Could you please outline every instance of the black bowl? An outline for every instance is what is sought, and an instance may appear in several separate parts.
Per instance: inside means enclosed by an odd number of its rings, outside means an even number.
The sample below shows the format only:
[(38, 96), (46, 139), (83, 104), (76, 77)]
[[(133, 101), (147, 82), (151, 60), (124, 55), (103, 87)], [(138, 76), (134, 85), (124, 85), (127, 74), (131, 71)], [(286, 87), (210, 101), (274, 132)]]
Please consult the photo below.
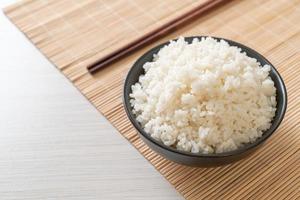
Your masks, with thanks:
[[(258, 138), (255, 142), (246, 144), (242, 147), (236, 150), (228, 152), (211, 154), (190, 153), (178, 150), (172, 147), (167, 146), (160, 142), (154, 139), (144, 131), (132, 112), (132, 108), (130, 104), (130, 99), (129, 95), (131, 92), (131, 86), (138, 82), (139, 76), (144, 73), (143, 66), (146, 62), (152, 61), (153, 57), (160, 49), (170, 43), (168, 42), (159, 45), (148, 51), (137, 60), (129, 71), (124, 84), (123, 101), (126, 112), (131, 122), (137, 130), (143, 141), (153, 150), (165, 158), (178, 163), (191, 166), (211, 167), (231, 163), (241, 159), (252, 153), (266, 141), (274, 132), (277, 129), (284, 117), (287, 105), (287, 92), (283, 81), (277, 70), (274, 67), (269, 61), (257, 52), (239, 43), (226, 39), (213, 37), (214, 39), (227, 41), (232, 46), (237, 46), (250, 57), (256, 58), (262, 65), (267, 64), (271, 66), (270, 77), (274, 81), (277, 92), (277, 110), (271, 126), (268, 130), (263, 133), (262, 137)], [(207, 36), (197, 36), (195, 37), (186, 37), (185, 41), (191, 43), (194, 38), (201, 38)]]

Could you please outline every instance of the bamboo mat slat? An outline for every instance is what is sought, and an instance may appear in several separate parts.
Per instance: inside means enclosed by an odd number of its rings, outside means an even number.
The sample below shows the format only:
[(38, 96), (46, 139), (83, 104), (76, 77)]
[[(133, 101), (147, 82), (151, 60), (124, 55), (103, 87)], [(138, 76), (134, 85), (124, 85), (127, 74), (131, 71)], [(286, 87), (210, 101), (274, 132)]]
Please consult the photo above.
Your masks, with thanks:
[[(206, 1), (186, 0), (188, 1), (172, 0), (163, 1), (157, 0), (132, 0), (128, 1), (88, 0), (84, 1), (74, 0), (55, 1), (55, 0), (42, 1), (26, 0), (13, 5), (5, 9), (5, 13), (11, 20), (79, 90), (116, 128), (186, 199), (299, 199), (300, 189), (300, 66), (300, 0), (233, 0), (207, 13), (188, 25), (151, 45), (144, 48), (91, 76), (86, 69), (86, 65), (137, 37), (149, 31), (163, 23)], [(139, 138), (127, 118), (122, 105), (121, 95), (123, 81), (128, 70), (136, 59), (151, 47), (159, 43), (180, 36), (196, 35), (208, 35), (228, 38), (242, 43), (257, 50), (268, 58), (278, 70), (285, 81), (288, 92), (288, 108), (285, 118), (280, 127), (265, 145), (252, 155), (244, 160), (225, 166), (214, 168), (194, 168), (179, 165), (166, 160), (150, 150)]]

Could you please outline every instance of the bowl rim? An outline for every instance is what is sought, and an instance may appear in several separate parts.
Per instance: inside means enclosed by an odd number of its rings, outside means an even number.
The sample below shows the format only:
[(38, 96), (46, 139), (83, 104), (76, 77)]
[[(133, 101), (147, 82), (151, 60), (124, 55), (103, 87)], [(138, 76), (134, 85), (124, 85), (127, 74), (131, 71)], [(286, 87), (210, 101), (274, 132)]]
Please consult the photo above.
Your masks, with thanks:
[[(276, 77), (277, 77), (280, 84), (276, 87), (277, 91), (280, 86), (282, 93), (282, 108), (278, 112), (279, 117), (276, 123), (272, 123), (270, 128), (263, 133), (261, 137), (255, 140), (254, 142), (245, 144), (245, 145), (235, 150), (226, 152), (209, 154), (199, 153), (195, 153), (179, 150), (173, 147), (165, 145), (161, 142), (156, 140), (146, 133), (134, 116), (130, 107), (130, 97), (126, 98), (126, 88), (132, 86), (128, 86), (129, 76), (132, 72), (134, 68), (139, 67), (143, 67), (138, 65), (144, 58), (146, 56), (153, 53), (151, 52), (159, 51), (163, 47), (169, 44), (171, 40), (168, 41), (157, 45), (147, 51), (137, 59), (129, 70), (126, 76), (123, 86), (123, 92), (122, 99), (123, 103), (127, 116), (137, 131), (145, 138), (156, 145), (163, 149), (171, 152), (177, 154), (190, 157), (207, 158), (213, 158), (235, 156), (241, 154), (245, 152), (258, 146), (264, 142), (274, 133), (281, 123), (284, 117), (287, 107), (287, 92), (286, 87), (282, 78), (279, 73), (270, 61), (269, 61), (262, 55), (256, 51), (238, 42), (233, 41), (229, 39), (211, 36), (188, 36), (183, 38), (190, 40), (196, 38), (200, 39), (210, 37), (219, 41), (223, 40), (229, 43), (230, 46), (235, 46), (241, 48), (242, 52), (249, 52), (255, 55), (254, 59), (258, 59), (262, 60), (271, 67)], [(176, 38), (171, 41), (177, 41), (180, 38)], [(276, 105), (277, 109), (278, 109), (278, 104)]]

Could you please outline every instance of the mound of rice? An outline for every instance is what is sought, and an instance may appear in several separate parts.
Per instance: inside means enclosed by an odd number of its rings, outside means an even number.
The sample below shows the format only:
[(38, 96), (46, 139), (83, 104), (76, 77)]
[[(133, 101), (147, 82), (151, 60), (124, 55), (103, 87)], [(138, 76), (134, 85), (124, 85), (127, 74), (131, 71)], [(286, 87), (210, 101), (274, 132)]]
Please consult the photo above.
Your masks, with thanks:
[(190, 45), (181, 37), (176, 41), (172, 41), (155, 55), (152, 62), (144, 63), (145, 74), (140, 76), (138, 82), (132, 86), (131, 100), (130, 102), (137, 120), (148, 134), (165, 145), (174, 147), (180, 150), (196, 153), (216, 153), (225, 152), (237, 149), (246, 143), (253, 142), (262, 135), (263, 131), (269, 128), (276, 111), (276, 90), (273, 82), (269, 76), (270, 66), (261, 66), (256, 59), (249, 57), (238, 48), (230, 45), (223, 40), (219, 42), (212, 38), (194, 39)]

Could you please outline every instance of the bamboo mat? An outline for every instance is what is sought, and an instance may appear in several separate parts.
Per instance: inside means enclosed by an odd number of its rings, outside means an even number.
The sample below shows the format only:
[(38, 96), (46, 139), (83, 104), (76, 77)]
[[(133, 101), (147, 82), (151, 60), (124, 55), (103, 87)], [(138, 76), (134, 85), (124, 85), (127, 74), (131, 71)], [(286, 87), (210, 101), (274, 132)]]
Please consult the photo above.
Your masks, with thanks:
[[(6, 14), (19, 28), (65, 75), (81, 92), (119, 131), (147, 160), (187, 199), (300, 199), (300, 96), (300, 0), (239, 0), (231, 1), (203, 16), (189, 25), (169, 35), (156, 43), (142, 49), (92, 76), (87, 73), (86, 65), (137, 35), (142, 33), (186, 10), (205, 1), (155, 0), (108, 1), (94, 0), (81, 1), (77, 0), (50, 1), (41, 1), (27, 0), (14, 5), (5, 10)], [(230, 165), (214, 168), (195, 168), (183, 166), (167, 161), (150, 150), (138, 137), (135, 130), (130, 124), (122, 107), (121, 94), (123, 80), (128, 70), (135, 60), (151, 47), (159, 43), (180, 36), (198, 35), (209, 35), (227, 38), (240, 42), (260, 52), (272, 62), (281, 74), (286, 84), (288, 92), (288, 108), (284, 121), (276, 132), (264, 146), (248, 158)]]

